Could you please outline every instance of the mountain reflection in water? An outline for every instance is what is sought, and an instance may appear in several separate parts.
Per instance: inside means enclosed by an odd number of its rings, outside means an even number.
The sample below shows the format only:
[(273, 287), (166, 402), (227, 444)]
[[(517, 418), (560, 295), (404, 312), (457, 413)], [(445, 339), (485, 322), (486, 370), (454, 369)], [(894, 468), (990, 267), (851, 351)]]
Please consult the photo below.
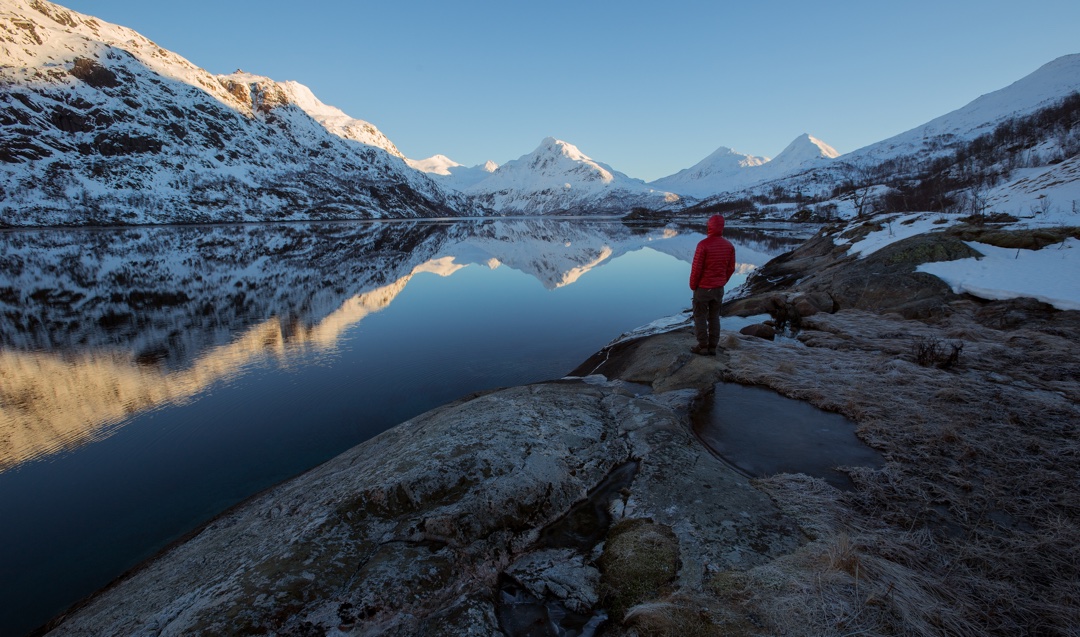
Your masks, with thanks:
[[(560, 377), (620, 333), (690, 306), (685, 276), (703, 224), (631, 225), (615, 220), (513, 220), (341, 223), (16, 231), (0, 232), (0, 505), (6, 514), (0, 537), (0, 634), (25, 632), (220, 511), (282, 479), (309, 468), (417, 413), (477, 390)], [(760, 232), (729, 227), (743, 273), (801, 242), (808, 230)]]

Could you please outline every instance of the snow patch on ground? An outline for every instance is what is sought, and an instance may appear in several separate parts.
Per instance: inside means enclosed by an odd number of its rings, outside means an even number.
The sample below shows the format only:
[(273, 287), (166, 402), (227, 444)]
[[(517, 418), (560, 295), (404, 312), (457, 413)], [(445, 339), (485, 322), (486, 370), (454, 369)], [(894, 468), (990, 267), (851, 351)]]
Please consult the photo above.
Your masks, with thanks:
[(1062, 310), (1080, 310), (1080, 241), (1070, 238), (1061, 243), (1038, 250), (1007, 249), (974, 242), (966, 243), (984, 257), (922, 264), (916, 270), (937, 276), (950, 285), (955, 293), (966, 293), (989, 300), (1003, 300), (1024, 297), (1034, 298)]
[[(957, 216), (940, 213), (915, 213), (896, 217), (884, 222), (884, 228), (870, 233), (860, 240), (850, 244), (849, 253), (864, 258), (893, 243), (910, 237), (935, 231), (940, 231), (954, 224)], [(838, 239), (834, 242), (839, 245), (843, 245), (848, 240)]]

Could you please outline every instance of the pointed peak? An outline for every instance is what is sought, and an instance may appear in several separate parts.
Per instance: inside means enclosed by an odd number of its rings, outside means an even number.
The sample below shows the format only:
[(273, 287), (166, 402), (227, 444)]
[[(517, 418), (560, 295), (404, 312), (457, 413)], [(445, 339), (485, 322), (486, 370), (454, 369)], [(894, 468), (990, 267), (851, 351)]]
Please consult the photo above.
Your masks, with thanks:
[(406, 163), (412, 167), (423, 172), (441, 175), (450, 175), (451, 169), (462, 165), (441, 154), (437, 154), (425, 159), (419, 160), (406, 159)]
[(812, 159), (824, 158), (831, 159), (839, 156), (838, 152), (826, 143), (808, 134), (804, 133), (791, 142), (773, 161), (782, 160), (781, 164), (787, 161), (803, 162)]
[(575, 159), (588, 158), (574, 145), (568, 142), (554, 138), (549, 136), (543, 139), (540, 145), (537, 149), (537, 152), (549, 152), (558, 153)]
[(743, 167), (756, 166), (768, 162), (770, 158), (764, 157), (758, 157), (739, 152), (729, 147), (721, 146), (697, 165), (699, 167), (710, 165), (715, 165), (721, 162), (725, 164), (733, 164)]

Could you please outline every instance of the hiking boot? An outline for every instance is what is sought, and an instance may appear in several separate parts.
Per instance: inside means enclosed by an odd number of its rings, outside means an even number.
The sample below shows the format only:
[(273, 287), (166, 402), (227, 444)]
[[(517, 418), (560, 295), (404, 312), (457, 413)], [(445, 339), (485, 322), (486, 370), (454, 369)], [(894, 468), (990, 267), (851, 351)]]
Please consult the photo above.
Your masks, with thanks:
[(715, 350), (709, 350), (706, 346), (696, 345), (690, 348), (690, 351), (695, 354), (706, 356), (709, 355), (715, 355)]

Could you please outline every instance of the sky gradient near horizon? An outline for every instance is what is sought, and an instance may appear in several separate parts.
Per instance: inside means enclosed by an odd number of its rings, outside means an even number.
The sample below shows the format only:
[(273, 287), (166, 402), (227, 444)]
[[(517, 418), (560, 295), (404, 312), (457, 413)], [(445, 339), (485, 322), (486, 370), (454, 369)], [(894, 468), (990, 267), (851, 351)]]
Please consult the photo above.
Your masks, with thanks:
[(60, 0), (62, 6), (131, 28), (215, 74), (239, 70), (307, 85), (320, 100), (377, 126), (409, 158), (422, 159), (438, 153), (469, 166), (492, 160), (500, 164), (532, 152), (547, 135), (572, 143), (587, 155), (633, 177), (651, 181), (690, 167), (723, 145), (747, 154), (774, 157), (799, 135), (808, 132), (844, 154), (910, 129), (1024, 77), (1059, 56), (1080, 53), (1080, 1), (1035, 0), (1031, 2), (915, 0), (899, 3), (773, 1), (731, 3), (718, 0), (672, 0), (663, 3), (632, 0), (560, 0), (524, 3), (489, 0), (376, 2), (368, 0), (318, 0), (306, 3), (278, 0), (187, 0), (178, 3), (135, 0)]

